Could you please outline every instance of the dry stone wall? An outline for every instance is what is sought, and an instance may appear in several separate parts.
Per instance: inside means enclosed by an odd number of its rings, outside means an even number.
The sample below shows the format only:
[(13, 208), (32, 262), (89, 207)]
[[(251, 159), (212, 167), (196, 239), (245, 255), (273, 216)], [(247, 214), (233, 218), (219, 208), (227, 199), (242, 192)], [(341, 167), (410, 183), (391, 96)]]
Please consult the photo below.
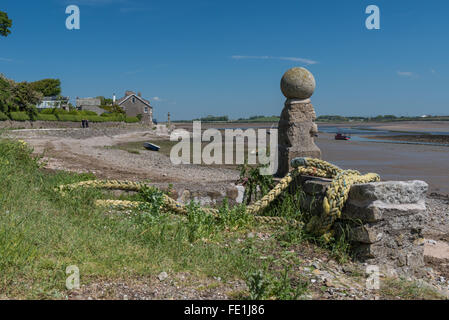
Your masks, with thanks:
[[(346, 233), (351, 241), (354, 257), (359, 261), (378, 266), (382, 270), (391, 274), (408, 274), (419, 273), (421, 268), (424, 264), (424, 242), (422, 233), (428, 218), (426, 207), (426, 196), (428, 189), (427, 182), (417, 181), (388, 181), (356, 185), (352, 186), (350, 193), (341, 217), (334, 226), (336, 234)], [(306, 177), (301, 177), (297, 183), (304, 189), (303, 210), (317, 214), (321, 211), (322, 203), (329, 180)]]

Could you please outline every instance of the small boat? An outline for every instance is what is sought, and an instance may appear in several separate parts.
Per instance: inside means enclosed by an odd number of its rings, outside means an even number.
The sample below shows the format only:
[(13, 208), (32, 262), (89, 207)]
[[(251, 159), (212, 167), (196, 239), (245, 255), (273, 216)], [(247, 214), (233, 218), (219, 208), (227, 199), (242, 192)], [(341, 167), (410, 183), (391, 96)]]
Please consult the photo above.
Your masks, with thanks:
[(145, 143), (143, 144), (145, 145), (143, 145), (145, 149), (153, 151), (158, 151), (160, 150), (160, 146), (158, 146), (154, 144), (147, 142)]
[(347, 141), (351, 139), (351, 137), (349, 136), (344, 135), (340, 133), (337, 133), (335, 136), (335, 140), (345, 140)]

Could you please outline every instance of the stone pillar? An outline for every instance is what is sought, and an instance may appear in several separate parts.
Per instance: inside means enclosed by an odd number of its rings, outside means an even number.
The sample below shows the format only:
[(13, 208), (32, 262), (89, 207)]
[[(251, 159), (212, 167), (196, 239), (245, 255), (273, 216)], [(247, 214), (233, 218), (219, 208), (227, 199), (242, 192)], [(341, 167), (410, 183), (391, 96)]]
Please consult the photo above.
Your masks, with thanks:
[(285, 73), (281, 81), (281, 90), (287, 99), (279, 121), (278, 130), (278, 170), (276, 176), (281, 177), (285, 176), (291, 169), (290, 163), (293, 158), (298, 157), (304, 157), (321, 158), (321, 152), (314, 142), (314, 138), (318, 132), (317, 126), (314, 122), (316, 118), (315, 112), (310, 100), (315, 88), (315, 80), (312, 74), (307, 70), (303, 68), (292, 68)]

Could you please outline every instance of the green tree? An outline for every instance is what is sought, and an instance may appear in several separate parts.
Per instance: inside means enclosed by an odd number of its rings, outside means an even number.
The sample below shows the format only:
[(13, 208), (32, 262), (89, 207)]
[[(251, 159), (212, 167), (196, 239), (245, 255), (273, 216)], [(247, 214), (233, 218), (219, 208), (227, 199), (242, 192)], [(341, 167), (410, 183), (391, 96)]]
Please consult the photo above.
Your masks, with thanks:
[(0, 35), (6, 37), (12, 32), (8, 29), (12, 27), (12, 20), (10, 20), (6, 12), (0, 11)]
[(0, 112), (6, 113), (9, 111), (11, 103), (10, 99), (11, 95), (11, 87), (13, 82), (7, 79), (1, 74), (0, 75)]
[(41, 101), (43, 97), (41, 93), (34, 90), (30, 84), (26, 82), (21, 82), (15, 84), (12, 89), (12, 98), (11, 96), (12, 104), (10, 107), (10, 111), (22, 111), (26, 112), (29, 116), (31, 120), (35, 120), (37, 116), (37, 112), (36, 105), (39, 101)]
[(112, 106), (113, 104), (113, 99), (107, 98), (106, 98), (103, 96), (99, 96), (96, 98), (101, 100), (101, 105), (104, 106)]
[(35, 91), (40, 92), (44, 97), (57, 96), (61, 94), (61, 81), (58, 79), (44, 79), (42, 80), (41, 80), (30, 83), (31, 88)]

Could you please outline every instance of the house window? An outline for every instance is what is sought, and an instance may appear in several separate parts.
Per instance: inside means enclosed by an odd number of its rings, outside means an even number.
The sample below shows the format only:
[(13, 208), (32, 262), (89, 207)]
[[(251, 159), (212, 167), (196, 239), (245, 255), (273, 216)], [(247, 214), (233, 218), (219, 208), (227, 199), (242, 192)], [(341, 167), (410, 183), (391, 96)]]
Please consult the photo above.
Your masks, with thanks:
[(132, 103), (136, 103), (134, 102), (136, 101), (134, 97), (132, 99)]
[(145, 107), (144, 109), (144, 113), (146, 113), (147, 114), (149, 110), (148, 111), (148, 107)]

